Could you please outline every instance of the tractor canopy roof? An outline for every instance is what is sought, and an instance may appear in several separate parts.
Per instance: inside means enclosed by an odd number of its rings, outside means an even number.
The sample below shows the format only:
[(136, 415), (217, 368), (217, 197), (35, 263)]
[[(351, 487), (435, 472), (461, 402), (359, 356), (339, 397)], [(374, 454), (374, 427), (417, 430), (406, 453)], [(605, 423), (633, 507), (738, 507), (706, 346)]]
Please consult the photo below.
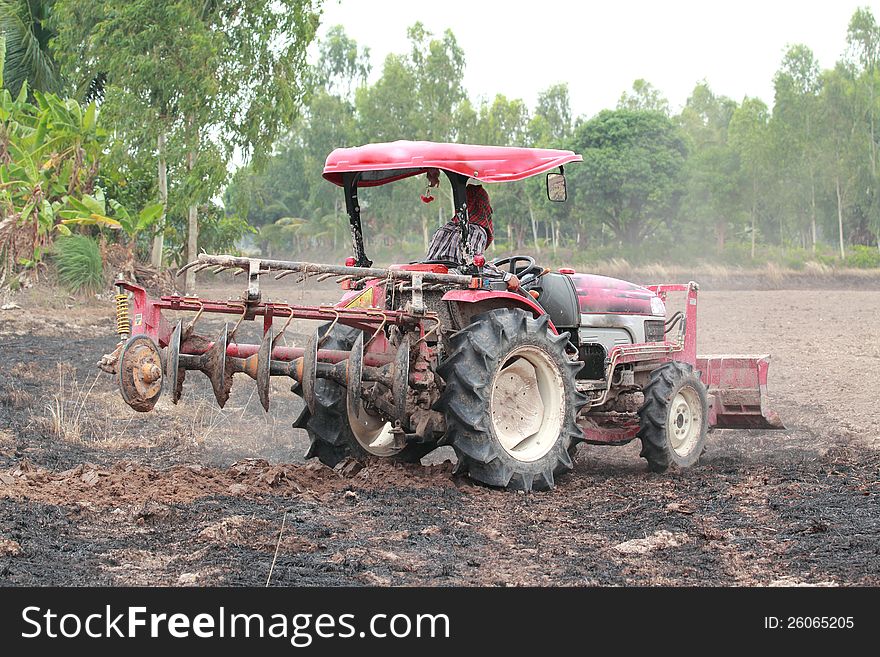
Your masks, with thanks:
[(343, 186), (343, 173), (362, 173), (357, 184), (361, 187), (376, 186), (424, 173), (430, 168), (436, 168), (488, 183), (515, 181), (543, 173), (571, 162), (582, 161), (582, 156), (567, 150), (492, 146), (400, 140), (394, 142), (369, 144), (364, 146), (334, 149), (327, 158), (322, 175), (333, 184)]

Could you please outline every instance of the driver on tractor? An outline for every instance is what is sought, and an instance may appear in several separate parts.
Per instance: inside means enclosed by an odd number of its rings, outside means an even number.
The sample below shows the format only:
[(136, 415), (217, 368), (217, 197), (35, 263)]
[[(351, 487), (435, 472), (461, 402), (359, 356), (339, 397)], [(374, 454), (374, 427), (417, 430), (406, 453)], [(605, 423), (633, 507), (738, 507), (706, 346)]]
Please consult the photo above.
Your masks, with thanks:
[[(466, 190), (466, 199), (468, 215), (468, 252), (475, 255), (482, 255), (493, 240), (492, 210), (487, 193), (481, 185), (468, 184)], [(426, 255), (426, 261), (432, 261), (465, 264), (465, 257), (461, 242), (461, 231), (455, 216), (436, 231), (431, 240)], [(514, 291), (520, 289), (520, 280), (514, 273), (502, 271), (490, 263), (483, 265), (483, 271), (487, 276), (502, 278), (507, 285), (508, 289)], [(427, 171), (428, 187), (435, 187), (439, 185), (439, 170), (431, 169)]]

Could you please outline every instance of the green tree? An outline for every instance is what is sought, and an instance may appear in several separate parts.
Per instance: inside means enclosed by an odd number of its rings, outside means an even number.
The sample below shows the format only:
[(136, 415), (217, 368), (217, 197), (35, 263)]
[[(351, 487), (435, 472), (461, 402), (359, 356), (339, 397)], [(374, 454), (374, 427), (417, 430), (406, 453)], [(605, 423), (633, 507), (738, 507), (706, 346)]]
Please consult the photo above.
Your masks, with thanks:
[(475, 122), (469, 126), (461, 127), (462, 135), (466, 141), (483, 144), (503, 146), (522, 145), (528, 141), (529, 117), (528, 108), (521, 99), (510, 99), (499, 93), (491, 103), (482, 103), (477, 113)]
[(428, 31), (418, 22), (409, 28), (407, 33), (411, 46), (410, 56), (416, 84), (412, 91), (419, 100), (419, 113), (418, 120), (421, 126), (421, 131), (427, 139), (437, 141), (452, 140), (458, 128), (454, 125), (455, 108), (466, 98), (462, 82), (465, 63), (464, 54), (451, 30), (446, 29), (441, 38), (433, 38), (432, 32)]
[(658, 111), (606, 110), (574, 129), (574, 145), (584, 158), (583, 164), (572, 168), (572, 185), (577, 187), (578, 209), (610, 229), (619, 242), (638, 246), (663, 222), (669, 219), (681, 187), (681, 175), (686, 153), (685, 143), (678, 129), (671, 119)]
[(452, 32), (448, 29), (438, 40), (418, 22), (406, 31), (411, 46), (408, 54), (391, 54), (385, 59), (381, 76), (374, 85), (358, 89), (355, 103), (358, 116), (362, 141), (388, 141), (396, 139), (425, 139), (437, 141), (447, 141), (455, 138), (459, 129), (455, 122), (458, 107), (466, 98), (462, 83), (464, 64), (464, 55)]
[(714, 94), (706, 82), (697, 83), (678, 120), (689, 140), (689, 156), (686, 164), (687, 192), (684, 204), (689, 218), (695, 219), (702, 225), (712, 227), (718, 253), (724, 250), (730, 225), (738, 226), (741, 215), (741, 185), (739, 160), (736, 151), (728, 144), (728, 128), (737, 104), (732, 99)]
[(356, 92), (356, 107), (358, 116), (359, 140), (363, 142), (378, 141), (389, 141), (402, 138), (416, 139), (426, 137), (420, 118), (418, 97), (413, 93), (416, 83), (416, 76), (406, 56), (389, 53), (384, 62), (381, 76), (372, 86), (359, 88)]
[(856, 191), (855, 184), (858, 179), (858, 156), (859, 144), (857, 127), (858, 121), (856, 107), (854, 101), (854, 86), (852, 78), (844, 66), (839, 64), (835, 69), (823, 72), (822, 77), (822, 87), (819, 99), (819, 110), (822, 144), (822, 163), (825, 174), (832, 184), (836, 208), (839, 252), (841, 259), (845, 259), (845, 218)]
[(745, 176), (745, 196), (748, 200), (750, 227), (751, 257), (755, 258), (758, 227), (758, 217), (764, 200), (768, 195), (768, 183), (772, 169), (770, 161), (771, 152), (770, 129), (770, 113), (765, 103), (759, 99), (746, 97), (738, 108), (734, 111), (729, 128), (729, 142), (739, 158), (739, 162)]
[(811, 247), (815, 251), (818, 238), (817, 225), (818, 164), (820, 152), (819, 130), (816, 119), (821, 85), (820, 68), (811, 50), (806, 46), (799, 44), (790, 47), (785, 54), (780, 68), (774, 77), (775, 99), (772, 124), (776, 166), (780, 179), (780, 191), (784, 204), (779, 216), (780, 243), (784, 230), (784, 219), (786, 212), (794, 217), (794, 222), (800, 232), (808, 224)]
[[(529, 141), (526, 145), (537, 147), (567, 148), (571, 140), (573, 126), (568, 85), (564, 82), (551, 86), (538, 94), (536, 105), (528, 126)], [(552, 246), (555, 254), (560, 244), (562, 237), (562, 227), (569, 227), (579, 243), (581, 231), (581, 217), (571, 214), (572, 203), (552, 203), (546, 200), (546, 190), (544, 178), (540, 177), (525, 181), (530, 218), (532, 223), (533, 238), (537, 244), (537, 223), (542, 223), (550, 228)]]
[[(318, 46), (320, 56), (312, 76), (317, 83), (301, 119), (291, 125), (288, 133), (278, 143), (275, 154), (262, 167), (246, 166), (237, 171), (225, 193), (227, 208), (247, 218), (252, 225), (260, 228), (257, 240), (264, 251), (278, 253), (280, 249), (290, 255), (293, 248), (305, 243), (331, 243), (334, 249), (348, 229), (341, 195), (331, 193), (321, 174), (326, 155), (335, 148), (354, 144), (358, 140), (353, 95), (366, 84), (365, 78), (370, 66), (368, 49), (363, 49), (338, 26), (331, 29)], [(312, 229), (308, 223), (324, 224), (322, 229)]]
[(531, 144), (537, 147), (546, 147), (563, 145), (570, 138), (572, 129), (572, 117), (571, 113), (569, 91), (567, 83), (559, 83), (552, 86), (538, 94), (536, 106), (529, 127), (530, 140)]
[(315, 74), (317, 86), (324, 89), (327, 93), (351, 100), (356, 88), (364, 85), (371, 70), (370, 53), (369, 48), (360, 48), (355, 40), (349, 37), (341, 24), (330, 28), (319, 46), (319, 59)]
[(277, 252), (277, 248), (291, 248), (300, 228), (293, 230), (288, 220), (295, 217), (304, 222), (316, 214), (311, 207), (311, 197), (322, 189), (325, 193), (329, 191), (314, 178), (320, 178), (320, 169), (312, 171), (317, 165), (303, 144), (302, 135), (294, 133), (280, 143), (275, 154), (262, 167), (244, 166), (235, 172), (224, 194), (224, 200), (227, 212), (246, 218), (249, 224), (259, 230), (256, 239), (263, 250)]
[(873, 232), (879, 250), (880, 248), (880, 163), (878, 163), (878, 150), (880, 150), (880, 131), (877, 124), (880, 113), (880, 29), (870, 9), (866, 7), (855, 10), (848, 27), (847, 40), (855, 73), (855, 101), (863, 120), (866, 146), (864, 153), (869, 166), (864, 175), (866, 179), (864, 185), (867, 191), (866, 208), (869, 229)]
[(668, 100), (649, 82), (643, 79), (638, 79), (633, 82), (631, 93), (626, 91), (621, 96), (617, 105), (617, 109), (637, 111), (658, 111), (669, 116), (670, 111)]
[[(56, 10), (59, 28), (58, 45), (67, 71), (79, 78), (106, 71), (107, 89), (105, 104), (121, 133), (138, 140), (156, 142), (159, 194), (163, 197), (162, 170), (177, 172), (178, 178), (174, 185), (175, 200), (162, 199), (173, 209), (186, 206), (187, 258), (195, 258), (198, 249), (199, 205), (207, 204), (226, 180), (226, 163), (236, 149), (245, 157), (265, 159), (279, 135), (290, 126), (300, 109), (307, 87), (305, 50), (314, 37), (318, 18), (316, 1), (308, 0), (240, 0), (193, 2), (186, 0), (58, 0)], [(188, 273), (186, 287), (191, 292), (196, 279)]]
[[(385, 59), (381, 76), (374, 85), (357, 89), (355, 103), (359, 142), (391, 141), (399, 139), (422, 139), (436, 141), (468, 141), (468, 124), (461, 121), (462, 117), (473, 111), (467, 102), (462, 81), (465, 63), (464, 54), (452, 32), (447, 30), (437, 38), (418, 22), (406, 30), (410, 48), (407, 54), (391, 54)], [(413, 203), (412, 199), (419, 197), (411, 183), (370, 190), (364, 198), (370, 203), (367, 215), (384, 216), (383, 223), (399, 228), (402, 221), (411, 223), (416, 216), (420, 219), (423, 240), (427, 246), (430, 225), (434, 220), (434, 211), (443, 216), (442, 206)], [(451, 208), (451, 198), (446, 187), (441, 189), (448, 199)]]

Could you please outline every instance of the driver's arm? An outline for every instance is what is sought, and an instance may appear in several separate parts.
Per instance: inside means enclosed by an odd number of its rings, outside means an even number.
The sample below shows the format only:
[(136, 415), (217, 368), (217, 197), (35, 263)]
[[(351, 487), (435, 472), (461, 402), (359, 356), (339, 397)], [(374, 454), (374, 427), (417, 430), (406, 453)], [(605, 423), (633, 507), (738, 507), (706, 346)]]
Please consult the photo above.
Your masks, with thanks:
[(514, 291), (519, 289), (521, 283), (518, 277), (514, 274), (508, 271), (504, 271), (489, 263), (486, 263), (483, 267), (484, 273), (490, 276), (500, 278), (507, 284), (508, 290)]
[[(520, 280), (516, 275), (510, 272), (506, 272), (487, 262), (483, 267), (484, 274), (504, 280), (507, 285), (508, 290), (514, 291), (520, 289)], [(482, 254), (485, 250), (487, 243), (486, 230), (479, 226), (471, 225), (469, 233), (469, 240), (472, 254)]]

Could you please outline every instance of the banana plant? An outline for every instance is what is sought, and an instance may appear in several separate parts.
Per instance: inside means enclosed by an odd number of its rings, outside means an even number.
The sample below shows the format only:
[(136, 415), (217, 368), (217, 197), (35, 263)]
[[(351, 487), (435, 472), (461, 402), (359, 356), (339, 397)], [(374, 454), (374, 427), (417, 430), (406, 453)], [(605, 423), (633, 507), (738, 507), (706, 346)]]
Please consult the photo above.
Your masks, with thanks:
[(122, 229), (121, 221), (108, 216), (107, 205), (102, 188), (97, 188), (93, 195), (83, 194), (81, 198), (70, 196), (62, 197), (67, 208), (56, 212), (61, 219), (60, 225), (65, 226), (75, 225), (105, 227), (116, 230)]
[(151, 204), (145, 207), (136, 214), (132, 214), (123, 206), (118, 202), (113, 200), (108, 201), (117, 217), (119, 226), (127, 236), (129, 243), (134, 244), (140, 234), (153, 228), (162, 215), (164, 207), (162, 203), (157, 203)]
[[(109, 216), (103, 193), (96, 185), (99, 163), (107, 137), (106, 133), (98, 124), (95, 103), (84, 108), (74, 99), (62, 99), (53, 94), (33, 93), (33, 101), (28, 101), (28, 86), (24, 83), (14, 99), (7, 89), (0, 89), (0, 202), (8, 229), (0, 237), (0, 251), (5, 250), (17, 262), (26, 266), (38, 263), (55, 234), (69, 235), (71, 225), (116, 229), (123, 228), (120, 220)], [(31, 252), (9, 253), (9, 249), (16, 250), (11, 233), (23, 230), (33, 235)]]

